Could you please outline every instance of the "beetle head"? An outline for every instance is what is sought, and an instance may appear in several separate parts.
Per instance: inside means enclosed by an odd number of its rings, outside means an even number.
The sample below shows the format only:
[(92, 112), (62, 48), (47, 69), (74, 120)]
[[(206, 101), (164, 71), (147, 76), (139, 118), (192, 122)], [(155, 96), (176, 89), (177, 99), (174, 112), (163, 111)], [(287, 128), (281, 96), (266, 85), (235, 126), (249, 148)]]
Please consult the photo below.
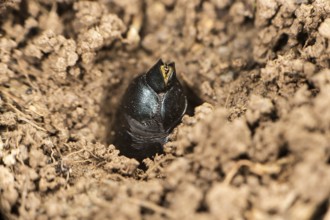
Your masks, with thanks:
[(174, 62), (170, 63), (169, 64), (165, 63), (160, 59), (147, 73), (146, 75), (146, 79), (149, 86), (157, 93), (164, 92), (172, 86), (172, 82), (175, 78), (176, 73), (175, 66)]

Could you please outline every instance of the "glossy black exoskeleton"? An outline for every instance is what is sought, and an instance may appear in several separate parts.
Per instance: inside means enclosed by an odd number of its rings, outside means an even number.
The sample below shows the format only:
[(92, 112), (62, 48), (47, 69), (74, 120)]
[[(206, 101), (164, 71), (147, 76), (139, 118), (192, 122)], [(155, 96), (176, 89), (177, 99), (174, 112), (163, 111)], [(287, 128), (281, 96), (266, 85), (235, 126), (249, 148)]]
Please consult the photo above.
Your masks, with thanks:
[(160, 59), (148, 72), (137, 77), (132, 81), (123, 97), (121, 104), (117, 113), (114, 144), (119, 149), (121, 154), (131, 158), (134, 158), (140, 161), (148, 157), (163, 153), (163, 144), (167, 142), (168, 136), (175, 126), (179, 123), (187, 108), (187, 100), (182, 87), (176, 76), (175, 63), (166, 64)]

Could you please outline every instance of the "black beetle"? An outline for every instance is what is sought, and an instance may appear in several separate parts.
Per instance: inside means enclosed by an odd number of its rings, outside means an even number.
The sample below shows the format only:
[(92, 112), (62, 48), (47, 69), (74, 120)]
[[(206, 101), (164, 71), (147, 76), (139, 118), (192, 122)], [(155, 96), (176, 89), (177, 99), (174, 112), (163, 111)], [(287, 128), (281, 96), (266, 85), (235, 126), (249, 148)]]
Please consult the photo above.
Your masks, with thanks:
[(131, 158), (136, 158), (139, 162), (148, 157), (163, 153), (163, 144), (167, 142), (168, 136), (175, 126), (179, 123), (187, 108), (187, 100), (182, 87), (176, 76), (175, 66), (174, 62), (167, 64), (160, 59), (149, 71), (135, 78), (128, 87), (122, 99), (121, 104), (117, 112), (115, 126), (115, 131), (114, 144), (119, 150), (121, 154)]

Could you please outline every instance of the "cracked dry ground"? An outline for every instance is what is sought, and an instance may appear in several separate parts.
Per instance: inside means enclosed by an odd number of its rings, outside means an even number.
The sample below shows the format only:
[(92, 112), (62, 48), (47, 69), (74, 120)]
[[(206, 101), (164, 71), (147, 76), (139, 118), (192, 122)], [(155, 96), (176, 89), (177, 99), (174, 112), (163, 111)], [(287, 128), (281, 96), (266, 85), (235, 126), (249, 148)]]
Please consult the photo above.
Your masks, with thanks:
[[(0, 1), (0, 219), (181, 219), (262, 220), (269, 219), (330, 220), (330, 1), (326, 0), (116, 0), (109, 1), (36, 0)], [(170, 136), (170, 140), (164, 147), (166, 153), (144, 161), (147, 170), (139, 170), (137, 161), (121, 156), (109, 139), (113, 133), (115, 112), (127, 85), (135, 75), (145, 72), (159, 58), (175, 61), (179, 78), (186, 88), (193, 114), (184, 116), (181, 123)]]

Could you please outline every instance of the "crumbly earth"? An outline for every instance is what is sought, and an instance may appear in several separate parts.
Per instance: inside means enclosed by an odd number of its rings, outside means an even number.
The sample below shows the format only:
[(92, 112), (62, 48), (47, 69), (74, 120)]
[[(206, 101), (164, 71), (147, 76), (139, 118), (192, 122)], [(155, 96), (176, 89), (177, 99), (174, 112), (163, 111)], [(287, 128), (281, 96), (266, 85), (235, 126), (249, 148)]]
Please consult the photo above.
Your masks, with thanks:
[[(0, 219), (187, 219), (260, 220), (270, 219), (329, 220), (330, 216), (330, 0), (115, 0), (110, 1), (36, 0), (7, 0), (0, 3)], [(127, 85), (133, 77), (145, 71), (160, 58), (176, 62), (178, 75), (185, 86), (193, 114), (184, 116), (181, 123), (173, 132), (164, 148), (166, 153), (144, 161), (147, 170), (141, 170), (137, 161), (121, 156), (111, 142), (115, 112)]]

